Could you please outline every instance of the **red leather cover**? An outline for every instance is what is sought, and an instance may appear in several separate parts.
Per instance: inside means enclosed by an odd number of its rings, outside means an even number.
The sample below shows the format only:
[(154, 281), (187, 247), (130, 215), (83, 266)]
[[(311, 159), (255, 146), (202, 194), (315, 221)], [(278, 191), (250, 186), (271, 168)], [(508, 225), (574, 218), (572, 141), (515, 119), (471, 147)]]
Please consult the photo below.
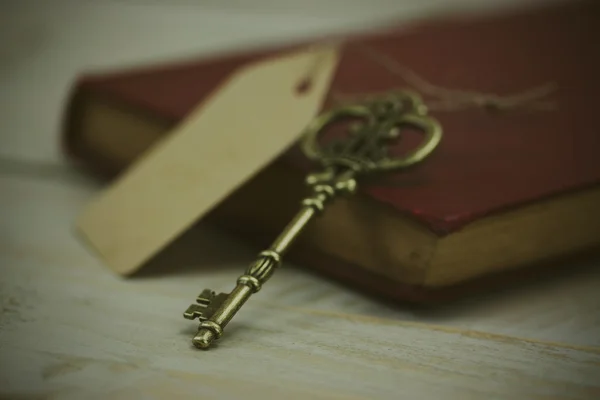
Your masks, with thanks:
[[(440, 235), (449, 233), (480, 217), (551, 196), (600, 184), (600, 128), (596, 107), (600, 91), (600, 1), (569, 1), (562, 5), (494, 16), (423, 23), (408, 30), (388, 31), (376, 35), (348, 40), (333, 87), (334, 91), (357, 94), (403, 87), (405, 82), (356, 49), (357, 42), (395, 59), (436, 85), (453, 88), (503, 94), (520, 92), (553, 81), (559, 89), (551, 98), (557, 105), (556, 111), (518, 111), (491, 113), (481, 109), (432, 113), (443, 125), (444, 137), (438, 151), (426, 162), (413, 169), (391, 177), (397, 186), (379, 186), (365, 189), (371, 197), (419, 220)], [(179, 121), (239, 65), (279, 50), (268, 51), (129, 71), (111, 75), (100, 74), (87, 76), (77, 83), (76, 92), (92, 91), (173, 122)], [(67, 149), (76, 156), (84, 157), (77, 147), (77, 132), (67, 129), (65, 134)]]

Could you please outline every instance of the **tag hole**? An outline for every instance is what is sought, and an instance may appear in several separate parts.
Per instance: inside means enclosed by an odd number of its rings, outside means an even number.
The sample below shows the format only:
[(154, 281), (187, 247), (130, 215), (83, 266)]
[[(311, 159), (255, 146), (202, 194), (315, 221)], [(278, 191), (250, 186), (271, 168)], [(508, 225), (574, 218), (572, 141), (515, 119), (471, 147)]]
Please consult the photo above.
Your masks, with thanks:
[(306, 78), (299, 82), (295, 89), (297, 95), (304, 95), (308, 93), (312, 87), (313, 83), (311, 79), (310, 78)]

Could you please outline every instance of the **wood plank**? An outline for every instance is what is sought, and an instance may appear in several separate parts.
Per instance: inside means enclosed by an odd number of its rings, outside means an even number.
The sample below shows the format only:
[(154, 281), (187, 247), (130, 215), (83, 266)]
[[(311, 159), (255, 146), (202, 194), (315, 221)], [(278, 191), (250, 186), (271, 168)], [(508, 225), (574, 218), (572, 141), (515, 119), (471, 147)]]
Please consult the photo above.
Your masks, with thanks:
[(19, 338), (19, 345), (2, 352), (2, 381), (5, 392), (18, 394), (55, 393), (61, 398), (89, 398), (93, 395), (114, 398), (149, 396), (156, 398), (199, 395), (222, 398), (239, 398), (245, 393), (250, 398), (259, 398), (264, 395), (321, 398), (397, 398), (399, 393), (430, 398), (592, 398), (600, 393), (596, 380), (600, 366), (600, 353), (507, 339), (488, 338), (445, 332), (396, 323), (373, 324), (365, 321), (310, 314), (299, 314), (276, 308), (267, 309), (268, 315), (252, 310), (247, 317), (260, 317), (260, 325), (255, 321), (236, 331), (214, 351), (200, 352), (190, 347), (187, 340), (191, 331), (181, 330), (169, 315), (169, 303), (165, 297), (157, 308), (157, 297), (144, 297), (153, 310), (137, 310), (117, 302), (90, 307), (91, 315), (79, 312), (72, 298), (67, 297), (52, 303), (71, 315), (68, 322), (61, 318), (50, 324), (42, 313), (49, 309), (40, 306), (39, 315), (7, 335)]
[[(496, 292), (437, 308), (421, 309), (385, 304), (303, 270), (300, 266), (290, 265), (280, 270), (261, 293), (251, 301), (260, 304), (276, 300), (281, 304), (308, 307), (312, 309), (375, 316), (391, 319), (417, 321), (555, 342), (565, 342), (588, 346), (600, 346), (600, 299), (597, 294), (600, 287), (600, 268), (592, 263), (589, 267), (574, 265), (571, 273), (542, 278), (537, 282)], [(0, 178), (3, 196), (0, 200), (0, 247), (4, 256), (15, 254), (34, 263), (45, 263), (52, 259), (53, 268), (43, 273), (70, 273), (74, 269), (112, 280), (112, 274), (91, 255), (73, 234), (72, 224), (78, 211), (98, 188), (94, 182), (68, 169), (39, 169), (47, 173), (37, 173), (34, 167), (8, 165), (0, 163), (0, 167), (10, 174)], [(161, 290), (184, 294), (183, 307), (206, 285), (219, 290), (228, 290), (249, 261), (255, 256), (255, 250), (229, 237), (201, 225), (183, 237), (146, 268), (143, 275), (136, 276), (127, 281), (131, 285), (145, 285), (158, 286)]]
[(204, 395), (213, 398), (263, 398), (268, 395), (275, 398), (396, 398), (401, 394), (419, 398), (592, 398), (599, 396), (600, 357), (597, 291), (600, 285), (597, 272), (550, 284), (479, 303), (465, 304), (458, 310), (428, 314), (384, 305), (291, 266), (281, 270), (229, 325), (226, 336), (216, 349), (201, 353), (189, 344), (197, 325), (181, 318), (182, 311), (203, 286), (228, 289), (253, 254), (253, 249), (201, 226), (178, 251), (167, 252), (158, 262), (180, 264), (175, 270), (122, 280), (98, 263), (73, 236), (70, 225), (79, 208), (90, 196), (95, 187), (76, 184), (61, 175), (39, 177), (13, 173), (0, 176), (0, 264), (3, 268), (0, 283), (0, 392), (8, 398), (44, 396), (63, 399), (94, 398), (168, 398)]

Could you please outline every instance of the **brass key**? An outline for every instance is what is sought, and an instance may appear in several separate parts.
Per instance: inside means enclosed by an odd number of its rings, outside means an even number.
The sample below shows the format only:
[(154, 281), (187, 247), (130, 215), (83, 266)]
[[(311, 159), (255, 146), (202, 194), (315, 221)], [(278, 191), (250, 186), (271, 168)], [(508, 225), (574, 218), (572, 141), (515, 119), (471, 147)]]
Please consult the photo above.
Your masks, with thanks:
[[(426, 158), (437, 146), (442, 136), (442, 130), (437, 121), (427, 115), (427, 109), (418, 95), (408, 91), (399, 91), (368, 100), (363, 103), (335, 108), (317, 117), (307, 128), (302, 138), (301, 146), (305, 156), (322, 166), (322, 172), (310, 174), (306, 181), (312, 193), (302, 201), (302, 208), (268, 249), (260, 253), (258, 257), (238, 279), (236, 287), (228, 294), (223, 293), (216, 295), (212, 290), (205, 290), (197, 299), (197, 303), (190, 306), (183, 316), (188, 319), (200, 318), (200, 324), (198, 332), (193, 339), (193, 343), (197, 348), (208, 349), (214, 340), (221, 337), (226, 326), (252, 294), (256, 293), (282, 263), (282, 257), (312, 218), (323, 211), (327, 203), (338, 195), (355, 193), (358, 178), (376, 173), (383, 173), (411, 166)], [(408, 154), (401, 156), (388, 155), (390, 144), (401, 137), (401, 128), (407, 126), (418, 129), (424, 137), (419, 146)], [(320, 136), (330, 125), (348, 119), (361, 121), (352, 124), (347, 137), (333, 141), (324, 146), (319, 143)]]

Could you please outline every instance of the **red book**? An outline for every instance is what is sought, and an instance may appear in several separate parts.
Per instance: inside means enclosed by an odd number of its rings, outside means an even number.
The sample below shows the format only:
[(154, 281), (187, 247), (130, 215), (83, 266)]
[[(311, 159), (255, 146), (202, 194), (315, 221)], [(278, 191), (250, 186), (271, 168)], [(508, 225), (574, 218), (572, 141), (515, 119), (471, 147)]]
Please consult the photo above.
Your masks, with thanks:
[[(437, 152), (418, 167), (389, 177), (388, 183), (365, 187), (356, 198), (340, 201), (310, 228), (291, 255), (292, 259), (351, 285), (391, 298), (423, 300), (461, 291), (477, 282), (498, 281), (499, 273), (535, 271), (529, 267), (596, 248), (600, 243), (600, 125), (595, 114), (595, 99), (600, 91), (600, 50), (595, 39), (600, 37), (600, 4), (594, 1), (576, 1), (518, 10), (497, 15), (431, 20), (407, 28), (348, 38), (331, 92), (355, 95), (408, 87), (412, 84), (373, 57), (366, 56), (362, 49), (408, 68), (436, 86), (508, 96), (550, 83), (557, 89), (545, 98), (554, 107), (549, 109), (527, 108), (527, 103), (513, 109), (495, 111), (473, 105), (453, 110), (430, 110), (443, 126), (444, 137)], [(77, 81), (67, 111), (64, 141), (69, 155), (83, 165), (111, 177), (121, 172), (214, 90), (240, 65), (287, 50), (266, 48), (265, 52), (197, 60), (171, 65), (143, 67), (117, 73), (88, 74)], [(296, 209), (303, 194), (302, 179), (306, 167), (296, 148), (291, 150), (213, 210), (208, 219), (264, 244), (282, 228)], [(261, 199), (275, 183), (287, 188), (275, 207), (264, 208)], [(438, 101), (425, 93), (425, 101)]]

